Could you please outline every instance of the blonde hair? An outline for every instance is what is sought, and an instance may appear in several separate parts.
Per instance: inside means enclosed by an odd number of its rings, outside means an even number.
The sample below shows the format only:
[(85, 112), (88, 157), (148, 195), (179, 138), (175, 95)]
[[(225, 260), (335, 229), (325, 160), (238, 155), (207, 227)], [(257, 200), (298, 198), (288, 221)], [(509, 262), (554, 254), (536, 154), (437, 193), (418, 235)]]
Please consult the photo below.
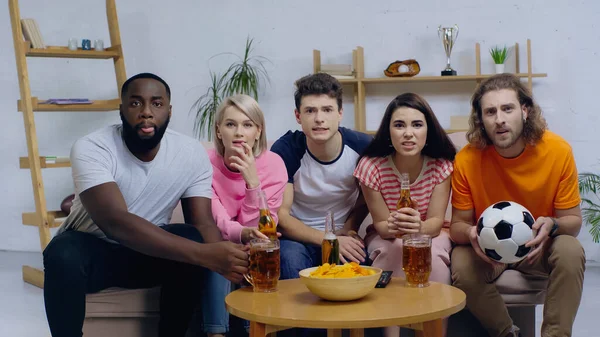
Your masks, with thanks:
[(244, 94), (238, 94), (225, 98), (218, 108), (216, 114), (213, 129), (213, 141), (217, 152), (222, 156), (224, 155), (224, 145), (222, 140), (218, 138), (217, 133), (219, 125), (222, 123), (226, 110), (231, 107), (235, 107), (245, 114), (260, 130), (260, 137), (254, 144), (252, 149), (254, 157), (258, 157), (267, 147), (265, 123), (264, 115), (257, 101), (253, 98)]
[(542, 114), (541, 108), (537, 105), (527, 87), (515, 76), (511, 74), (505, 73), (492, 76), (481, 83), (474, 93), (471, 101), (472, 108), (469, 119), (469, 130), (466, 135), (467, 139), (472, 146), (480, 149), (492, 144), (491, 140), (486, 133), (482, 120), (482, 115), (481, 100), (484, 95), (491, 91), (506, 89), (515, 91), (520, 105), (527, 109), (527, 118), (524, 122), (523, 131), (522, 135), (526, 143), (534, 145), (541, 139), (544, 132), (547, 128), (547, 124)]

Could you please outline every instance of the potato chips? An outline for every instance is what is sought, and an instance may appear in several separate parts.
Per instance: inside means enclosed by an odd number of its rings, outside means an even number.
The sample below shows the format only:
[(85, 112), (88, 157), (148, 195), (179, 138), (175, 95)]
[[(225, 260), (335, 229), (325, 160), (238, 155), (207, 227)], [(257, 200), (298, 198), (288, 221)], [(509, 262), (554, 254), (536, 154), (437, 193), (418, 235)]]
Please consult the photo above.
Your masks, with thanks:
[(350, 278), (355, 277), (366, 276), (375, 274), (374, 270), (363, 268), (356, 262), (350, 262), (343, 265), (331, 265), (327, 263), (320, 266), (314, 271), (310, 275), (310, 277), (317, 278)]

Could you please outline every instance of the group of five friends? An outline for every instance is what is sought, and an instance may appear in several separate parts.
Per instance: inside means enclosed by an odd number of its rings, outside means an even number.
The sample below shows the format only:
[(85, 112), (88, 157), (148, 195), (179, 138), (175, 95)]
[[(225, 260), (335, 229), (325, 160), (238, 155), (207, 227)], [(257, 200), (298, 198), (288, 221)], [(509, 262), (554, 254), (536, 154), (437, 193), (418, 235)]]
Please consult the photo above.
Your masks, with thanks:
[[(259, 193), (263, 192), (280, 233), (281, 279), (297, 278), (301, 269), (320, 265), (326, 213), (332, 211), (338, 228), (341, 261), (372, 265), (402, 276), (402, 243), (397, 234), (421, 232), (432, 236), (432, 281), (455, 285), (467, 294), (467, 307), (493, 337), (519, 336), (494, 282), (506, 268), (548, 278), (542, 337), (570, 336), (581, 298), (585, 264), (584, 250), (576, 237), (582, 225), (577, 172), (570, 144), (548, 129), (539, 107), (519, 79), (509, 74), (494, 75), (480, 84), (472, 96), (467, 145), (458, 152), (427, 102), (417, 94), (403, 93), (389, 103), (374, 137), (340, 126), (343, 114), (341, 84), (332, 76), (321, 73), (305, 76), (296, 82), (294, 117), (302, 130), (286, 132), (268, 149), (265, 118), (256, 100), (243, 94), (226, 98), (215, 115), (213, 149), (206, 150), (201, 142), (169, 129), (171, 92), (167, 82), (154, 74), (142, 73), (129, 78), (121, 88), (120, 124), (104, 127), (76, 141), (70, 154), (76, 196), (69, 216), (44, 251), (45, 284), (44, 293), (47, 317), (53, 337), (81, 337), (85, 311), (85, 295), (111, 287), (138, 288), (161, 286), (159, 336), (184, 336), (196, 307), (202, 308), (203, 330), (210, 336), (223, 336), (229, 329), (229, 317), (223, 299), (248, 271), (248, 241), (265, 236), (257, 229), (259, 214)], [(526, 245), (533, 248), (525, 260), (514, 264), (500, 264), (487, 258), (478, 245), (475, 221), (488, 206), (506, 199), (526, 206), (535, 217), (534, 238)], [(396, 209), (402, 173), (408, 173), (411, 193), (418, 207)], [(171, 213), (180, 202), (186, 223), (171, 225)], [(373, 218), (362, 238), (357, 233), (368, 213)], [(399, 336), (399, 327), (386, 327), (385, 336)], [(452, 221), (444, 221), (449, 202), (452, 206)]]

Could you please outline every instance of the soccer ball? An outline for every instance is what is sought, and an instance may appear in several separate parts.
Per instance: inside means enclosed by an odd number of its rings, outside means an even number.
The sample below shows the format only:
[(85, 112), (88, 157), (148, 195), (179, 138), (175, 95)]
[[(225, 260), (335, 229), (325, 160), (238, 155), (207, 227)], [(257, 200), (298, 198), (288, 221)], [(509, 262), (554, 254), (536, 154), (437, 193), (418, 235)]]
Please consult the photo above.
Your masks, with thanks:
[(477, 223), (478, 243), (485, 254), (493, 260), (503, 263), (515, 263), (525, 258), (530, 251), (532, 247), (525, 247), (525, 243), (534, 238), (534, 234), (532, 228), (534, 221), (533, 217), (529, 211), (520, 204), (510, 201), (502, 201), (489, 206), (481, 215)]

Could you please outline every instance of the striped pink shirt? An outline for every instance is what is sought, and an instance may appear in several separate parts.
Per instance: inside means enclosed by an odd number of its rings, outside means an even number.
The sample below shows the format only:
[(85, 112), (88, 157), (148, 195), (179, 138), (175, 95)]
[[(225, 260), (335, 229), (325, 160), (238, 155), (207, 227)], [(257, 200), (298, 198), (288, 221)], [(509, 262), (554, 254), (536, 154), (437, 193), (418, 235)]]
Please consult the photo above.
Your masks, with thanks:
[[(390, 211), (395, 211), (397, 202), (400, 196), (401, 184), (401, 176), (393, 162), (392, 156), (372, 158), (363, 157), (358, 164), (354, 172), (354, 176), (364, 185), (376, 191), (380, 192)], [(441, 183), (451, 175), (453, 170), (453, 165), (451, 161), (444, 159), (433, 159), (425, 156), (422, 169), (417, 179), (410, 186), (411, 198), (417, 202), (422, 221), (426, 220), (428, 207), (434, 187)]]

